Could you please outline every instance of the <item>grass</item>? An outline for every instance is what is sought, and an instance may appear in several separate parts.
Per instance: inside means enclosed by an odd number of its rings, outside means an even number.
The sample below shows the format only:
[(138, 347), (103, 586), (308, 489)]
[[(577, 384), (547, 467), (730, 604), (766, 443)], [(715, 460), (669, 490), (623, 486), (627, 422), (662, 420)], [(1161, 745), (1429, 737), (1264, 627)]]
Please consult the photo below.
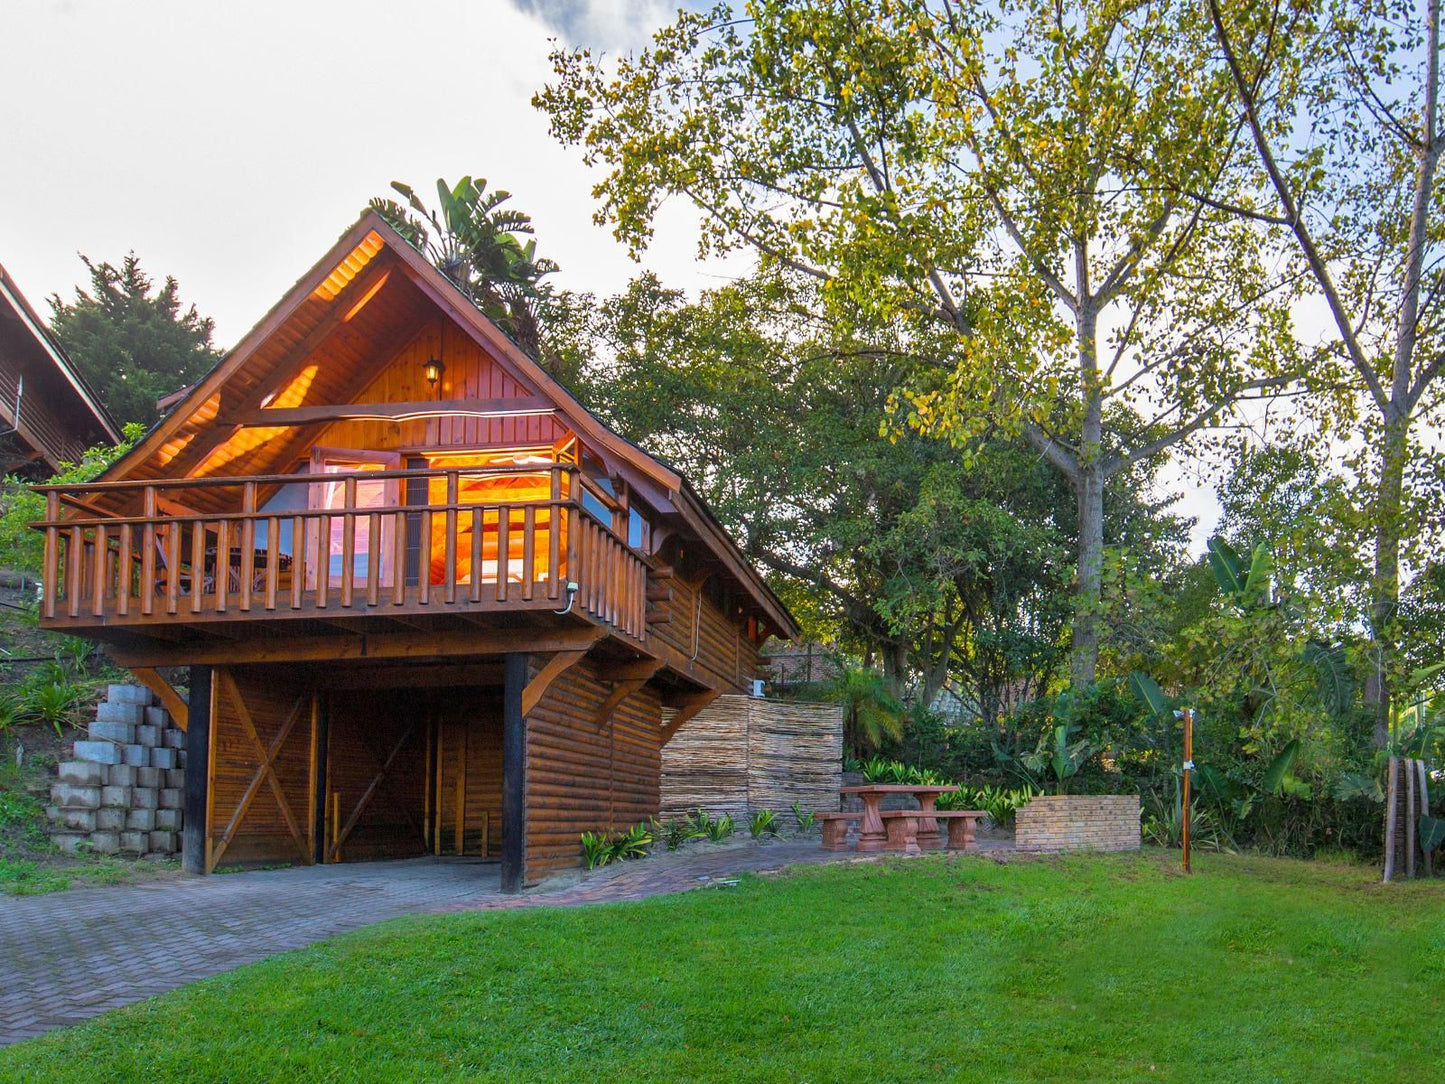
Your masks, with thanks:
[(1437, 1079), (1445, 1028), (1445, 883), (1380, 886), (1369, 867), (1202, 854), (1192, 879), (1176, 873), (1177, 854), (1148, 851), (1139, 856), (996, 861), (977, 857), (816, 869), (636, 904), (407, 918), (266, 961), (0, 1052), (0, 1081), (69, 1081), (752, 1081), (1348, 1081)]

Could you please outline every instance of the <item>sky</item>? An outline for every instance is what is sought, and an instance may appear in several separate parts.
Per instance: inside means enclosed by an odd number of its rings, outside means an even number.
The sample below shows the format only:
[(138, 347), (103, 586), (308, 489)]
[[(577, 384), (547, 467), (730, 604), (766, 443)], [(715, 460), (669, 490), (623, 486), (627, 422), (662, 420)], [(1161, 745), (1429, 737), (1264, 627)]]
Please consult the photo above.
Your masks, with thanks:
[[(6, 31), (0, 42), (0, 260), (42, 316), (52, 292), (69, 298), (86, 276), (78, 254), (117, 263), (132, 249), (150, 274), (178, 278), (182, 298), (216, 321), (216, 344), (227, 348), (244, 334), (351, 224), (372, 196), (389, 194), (391, 180), (410, 182), (430, 205), (435, 178), (469, 174), (514, 193), (511, 205), (533, 216), (539, 251), (561, 264), (558, 287), (614, 294), (641, 269), (592, 217), (594, 181), (575, 151), (555, 143), (530, 98), (550, 78), (553, 41), (614, 53), (645, 45), (651, 29), (671, 19), (678, 0), (360, 0), (224, 4), (177, 0), (6, 0)], [(646, 264), (670, 285), (695, 292), (737, 275), (739, 263), (698, 263), (695, 220), (686, 205), (664, 205)], [(1166, 484), (1185, 493), (1178, 511), (1200, 518), (1193, 535), (1198, 549), (1219, 515), (1210, 484), (1176, 468)]]

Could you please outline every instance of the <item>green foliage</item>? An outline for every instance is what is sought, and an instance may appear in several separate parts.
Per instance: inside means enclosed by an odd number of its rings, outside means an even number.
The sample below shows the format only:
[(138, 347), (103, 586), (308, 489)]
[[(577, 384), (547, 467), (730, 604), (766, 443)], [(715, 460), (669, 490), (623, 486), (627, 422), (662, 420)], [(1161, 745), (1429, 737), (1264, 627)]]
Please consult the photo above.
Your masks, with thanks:
[(691, 817), (692, 830), (698, 838), (705, 838), (714, 843), (721, 843), (734, 833), (735, 825), (731, 815), (725, 814), (718, 818), (712, 818), (704, 809), (700, 808)]
[(50, 296), (51, 329), (86, 381), (94, 388), (111, 414), (119, 421), (149, 426), (159, 417), (155, 400), (191, 383), (208, 371), (221, 356), (212, 343), (214, 321), (200, 316), (194, 304), (183, 310), (177, 281), (168, 275), (157, 293), (153, 280), (142, 271), (135, 253), (129, 253), (118, 268), (106, 262), (95, 264), (87, 256), (80, 256), (90, 276), (90, 292), (78, 288), (73, 302), (64, 302), (58, 294)]
[(780, 834), (777, 822), (777, 813), (771, 810), (763, 809), (758, 811), (750, 818), (748, 827), (752, 838), (759, 839), (766, 837), (776, 837)]
[(877, 748), (887, 738), (898, 739), (903, 733), (904, 707), (890, 690), (884, 677), (875, 671), (848, 667), (844, 669), (826, 688), (826, 695), (843, 706), (845, 747), (851, 750), (864, 751)]
[(974, 787), (960, 785), (960, 791), (938, 795), (937, 808), (944, 810), (974, 810), (986, 812), (994, 825), (1003, 828), (1012, 827), (1015, 823), (1017, 811), (1035, 797), (1041, 795), (1042, 791), (1029, 786), (1012, 788), (990, 785)]
[(655, 839), (662, 841), (669, 852), (678, 850), (681, 845), (702, 835), (690, 817), (672, 819), (664, 823), (654, 819), (651, 825), (651, 830)]
[(1040, 736), (1039, 743), (1033, 752), (1025, 754), (1021, 759), (1030, 772), (1037, 774), (1047, 771), (1052, 773), (1057, 787), (1057, 793), (1066, 793), (1069, 779), (1076, 775), (1093, 751), (1090, 739), (1079, 736), (1081, 728), (1077, 723), (1060, 723)]
[(407, 201), (405, 206), (387, 198), (374, 198), (368, 205), (425, 255), (476, 305), (536, 359), (546, 361), (538, 310), (551, 293), (542, 280), (557, 270), (555, 262), (537, 256), (530, 216), (515, 209), (502, 207), (512, 196), (502, 189), (488, 192), (486, 179), (463, 176), (454, 186), (438, 178), (436, 208), (429, 210), (409, 185), (394, 181), (391, 187)]
[(806, 812), (802, 809), (800, 801), (795, 799), (791, 806), (799, 835), (808, 835), (816, 825), (816, 812), (810, 811)]
[(1419, 845), (1426, 854), (1431, 853), (1445, 843), (1445, 818), (1438, 818), (1427, 815), (1421, 815), (1418, 823), (1419, 837)]
[[(42, 572), (43, 534), (30, 528), (28, 524), (45, 519), (45, 498), (39, 494), (32, 492), (26, 484), (13, 478), (5, 478), (0, 483), (0, 567), (38, 576)], [(47, 481), (53, 485), (90, 481), (122, 455), (144, 434), (143, 426), (128, 423), (124, 428), (125, 442), (115, 447), (98, 447), (88, 450), (78, 464), (61, 464), (61, 470)]]
[(613, 863), (641, 858), (647, 855), (656, 838), (653, 830), (647, 823), (638, 823), (625, 831), (605, 833), (583, 832), (580, 837), (581, 850), (588, 869), (593, 869)]
[[(1143, 803), (1142, 831), (1144, 839), (1160, 847), (1181, 848), (1183, 835), (1183, 811), (1181, 794), (1176, 791), (1172, 799), (1161, 799), (1152, 793), (1145, 796)], [(1229, 836), (1213, 812), (1192, 801), (1190, 826), (1191, 846), (1204, 850), (1234, 852), (1234, 847)]]

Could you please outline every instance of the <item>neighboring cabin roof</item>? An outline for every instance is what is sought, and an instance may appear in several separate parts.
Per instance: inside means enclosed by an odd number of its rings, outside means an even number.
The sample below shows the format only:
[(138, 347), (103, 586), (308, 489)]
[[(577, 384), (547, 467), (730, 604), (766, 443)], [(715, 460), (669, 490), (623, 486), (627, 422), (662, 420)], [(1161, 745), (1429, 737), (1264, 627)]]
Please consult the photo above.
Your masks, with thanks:
[[(97, 443), (119, 443), (122, 438), (121, 429), (105, 408), (99, 397), (79, 373), (58, 342), (28, 302), (8, 272), (0, 265), (0, 316), (29, 348), (24, 358), (5, 353), (1, 376), (18, 377), (24, 368), (39, 374), (43, 382), (39, 388), (30, 388), (31, 394), (42, 393), (47, 411), (86, 419), (85, 431), (62, 434), (78, 441), (83, 449)], [(4, 400), (0, 405), (8, 422), (13, 422), (15, 390), (7, 379)], [(51, 468), (57, 467), (58, 451), (48, 447), (37, 447)], [(25, 429), (22, 404), (21, 429)]]
[(367, 211), (339, 240), (216, 365), (173, 403), (169, 412), (124, 456), (101, 477), (118, 481), (138, 472), (149, 477), (162, 476), (161, 453), (172, 456), (216, 418), (220, 392), (254, 358), (263, 356), (272, 338), (284, 329), (289, 336), (304, 336), (309, 325), (297, 314), (319, 294), (338, 294), (386, 249), (402, 264), (408, 279), (431, 303), (465, 331), (524, 384), (554, 404), (561, 419), (599, 451), (628, 464), (646, 480), (640, 490), (649, 503), (674, 511), (748, 594), (782, 637), (797, 638), (800, 630), (789, 611), (757, 573), (681, 473), (608, 428), (461, 293), (457, 287), (375, 212)]

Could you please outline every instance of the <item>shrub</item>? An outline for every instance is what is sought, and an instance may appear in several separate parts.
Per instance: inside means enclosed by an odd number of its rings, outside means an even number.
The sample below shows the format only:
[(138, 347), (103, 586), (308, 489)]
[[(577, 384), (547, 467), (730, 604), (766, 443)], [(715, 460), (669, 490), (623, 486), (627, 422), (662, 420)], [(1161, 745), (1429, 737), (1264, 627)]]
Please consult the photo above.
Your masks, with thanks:
[(612, 841), (607, 833), (582, 832), (580, 837), (583, 854), (588, 869), (594, 869), (607, 864), (612, 860)]
[(67, 681), (61, 681), (28, 687), (23, 692), (24, 699), (22, 710), (25, 716), (29, 719), (52, 726), (58, 736), (62, 736), (64, 726), (74, 722), (77, 708), (85, 696), (85, 690)]
[(625, 832), (617, 833), (613, 832), (605, 833), (582, 832), (580, 838), (581, 847), (588, 869), (594, 869), (611, 863), (646, 857), (655, 838), (646, 823), (638, 823)]
[(792, 803), (792, 811), (797, 823), (799, 834), (808, 834), (816, 824), (816, 812), (804, 812), (801, 807), (800, 801), (796, 800)]
[(777, 837), (779, 833), (776, 823), (776, 813), (771, 810), (763, 809), (754, 814), (749, 822), (749, 830), (752, 838), (759, 839), (765, 836)]
[(654, 838), (664, 842), (668, 851), (676, 851), (683, 843), (701, 836), (692, 821), (687, 818), (675, 818), (664, 823), (654, 819), (651, 823), (651, 828)]

